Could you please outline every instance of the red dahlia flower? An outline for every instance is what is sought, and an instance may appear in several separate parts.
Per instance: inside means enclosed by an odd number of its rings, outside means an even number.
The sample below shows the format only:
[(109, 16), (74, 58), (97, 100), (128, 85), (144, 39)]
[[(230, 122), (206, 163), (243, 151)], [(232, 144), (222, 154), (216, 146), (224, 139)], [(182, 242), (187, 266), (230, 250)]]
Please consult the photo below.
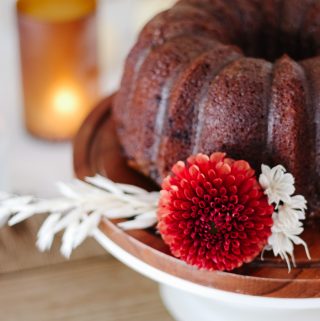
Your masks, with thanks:
[(268, 238), (271, 234), (273, 206), (269, 205), (267, 198), (257, 180), (254, 171), (247, 162), (242, 160), (236, 161), (226, 157), (225, 153), (214, 153), (209, 157), (203, 154), (192, 156), (185, 163), (180, 161), (173, 166), (172, 173), (163, 182), (158, 211), (158, 228), (164, 240), (169, 246), (173, 255), (192, 265), (209, 270), (232, 270), (239, 267), (244, 263), (251, 262), (262, 250), (267, 243)]

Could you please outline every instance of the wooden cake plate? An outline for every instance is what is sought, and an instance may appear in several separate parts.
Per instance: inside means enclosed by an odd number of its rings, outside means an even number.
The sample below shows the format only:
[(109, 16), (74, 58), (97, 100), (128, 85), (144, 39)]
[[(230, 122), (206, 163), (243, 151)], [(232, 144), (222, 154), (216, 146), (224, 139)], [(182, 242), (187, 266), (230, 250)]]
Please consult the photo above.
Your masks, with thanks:
[[(181, 291), (187, 291), (208, 298), (217, 298), (230, 303), (238, 302), (239, 304), (246, 303), (249, 296), (251, 304), (272, 308), (284, 308), (288, 303), (288, 308), (317, 309), (317, 316), (316, 320), (320, 320), (320, 227), (306, 227), (303, 237), (309, 246), (312, 260), (308, 260), (302, 246), (297, 246), (295, 250), (297, 265), (289, 274), (286, 264), (267, 252), (263, 261), (259, 257), (254, 261), (231, 273), (199, 270), (170, 255), (169, 249), (153, 229), (145, 230), (123, 231), (116, 226), (115, 222), (104, 220), (100, 226), (100, 232), (95, 235), (96, 239), (110, 252), (120, 260), (134, 269), (151, 278), (161, 283), (173, 286)], [(126, 160), (123, 156), (112, 118), (112, 95), (101, 102), (85, 121), (74, 142), (74, 168), (76, 176), (81, 179), (87, 176), (92, 176), (98, 173), (118, 182), (133, 184), (151, 190), (159, 189), (156, 185), (127, 166)], [(295, 300), (292, 306), (290, 298)], [(296, 320), (294, 316), (291, 320)]]

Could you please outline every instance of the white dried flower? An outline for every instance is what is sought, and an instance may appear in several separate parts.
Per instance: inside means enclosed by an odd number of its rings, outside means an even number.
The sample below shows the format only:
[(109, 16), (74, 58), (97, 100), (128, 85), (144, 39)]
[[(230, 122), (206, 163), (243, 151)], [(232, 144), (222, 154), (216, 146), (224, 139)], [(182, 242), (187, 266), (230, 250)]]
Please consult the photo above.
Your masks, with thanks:
[(290, 196), (294, 193), (295, 189), (294, 184), (294, 178), (291, 173), (287, 173), (284, 167), (280, 165), (276, 166), (272, 168), (266, 165), (262, 165), (261, 168), (262, 173), (259, 178), (259, 182), (268, 198), (270, 204), (275, 204), (276, 208), (278, 206), (280, 201), (286, 202), (290, 202)]
[(303, 239), (299, 235), (304, 231), (303, 224), (301, 221), (305, 219), (305, 212), (307, 208), (307, 200), (301, 195), (292, 196), (295, 190), (293, 177), (290, 173), (286, 173), (286, 169), (281, 165), (271, 168), (265, 165), (262, 165), (262, 173), (259, 178), (259, 181), (265, 192), (268, 197), (269, 204), (275, 204), (275, 211), (272, 216), (273, 220), (272, 233), (268, 240), (268, 243), (264, 250), (272, 250), (275, 256), (280, 256), (287, 264), (289, 272), (291, 271), (291, 267), (290, 258), (295, 267), (294, 245), (303, 245), (305, 249), (307, 257), (310, 259), (310, 255), (307, 245)]
[(280, 255), (281, 258), (286, 261), (288, 267), (289, 273), (291, 270), (290, 257), (294, 267), (295, 266), (294, 245), (303, 245), (305, 249), (308, 259), (311, 259), (307, 244), (305, 242), (299, 235), (303, 232), (303, 224), (298, 220), (295, 221), (287, 217), (283, 218), (283, 216), (286, 216), (289, 212), (279, 211), (279, 213), (275, 212), (273, 215), (274, 224), (272, 228), (272, 235), (269, 237), (267, 249), (272, 250), (275, 256)]
[(147, 228), (152, 226), (157, 222), (156, 213), (159, 196), (159, 192), (148, 192), (136, 186), (115, 183), (108, 179), (100, 176), (94, 177), (86, 178), (86, 182), (76, 180), (70, 184), (60, 183), (58, 185), (59, 190), (63, 197), (58, 199), (48, 200), (39, 200), (29, 196), (25, 196), (19, 197), (6, 194), (0, 194), (0, 224), (5, 224), (14, 225), (37, 214), (49, 214), (39, 230), (37, 244), (38, 248), (42, 251), (50, 249), (55, 236), (59, 231), (65, 230), (62, 240), (61, 253), (66, 257), (70, 257), (73, 250), (78, 246), (97, 229), (100, 222), (103, 217), (110, 219), (123, 218), (134, 218), (131, 220), (118, 225), (124, 229), (134, 229)]

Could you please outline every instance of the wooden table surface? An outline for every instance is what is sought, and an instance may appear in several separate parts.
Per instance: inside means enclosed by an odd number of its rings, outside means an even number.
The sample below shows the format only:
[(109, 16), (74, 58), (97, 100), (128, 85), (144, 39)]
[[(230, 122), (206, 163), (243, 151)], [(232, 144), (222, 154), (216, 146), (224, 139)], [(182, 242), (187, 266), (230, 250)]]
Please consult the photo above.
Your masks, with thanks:
[(35, 246), (35, 237), (37, 229), (41, 222), (42, 218), (35, 218), (13, 228), (4, 228), (0, 230), (0, 306), (1, 320), (10, 321), (45, 321), (58, 320), (69, 321), (73, 320), (82, 321), (93, 321), (97, 320), (112, 321), (172, 321), (162, 304), (159, 295), (157, 284), (143, 277), (116, 260), (108, 254), (93, 240), (89, 240), (75, 251), (70, 261), (66, 261), (58, 252), (59, 241), (55, 241), (53, 249), (50, 253), (39, 253)]

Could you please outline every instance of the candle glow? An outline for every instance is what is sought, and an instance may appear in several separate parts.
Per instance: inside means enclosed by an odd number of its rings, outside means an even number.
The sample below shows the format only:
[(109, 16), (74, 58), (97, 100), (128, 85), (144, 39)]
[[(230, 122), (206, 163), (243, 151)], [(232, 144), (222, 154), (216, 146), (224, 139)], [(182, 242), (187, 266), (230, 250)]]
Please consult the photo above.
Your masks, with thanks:
[(57, 91), (53, 98), (53, 106), (56, 111), (60, 114), (63, 115), (71, 115), (76, 113), (77, 109), (81, 108), (80, 107), (80, 100), (79, 98), (74, 91), (66, 89), (59, 89), (61, 90)]

